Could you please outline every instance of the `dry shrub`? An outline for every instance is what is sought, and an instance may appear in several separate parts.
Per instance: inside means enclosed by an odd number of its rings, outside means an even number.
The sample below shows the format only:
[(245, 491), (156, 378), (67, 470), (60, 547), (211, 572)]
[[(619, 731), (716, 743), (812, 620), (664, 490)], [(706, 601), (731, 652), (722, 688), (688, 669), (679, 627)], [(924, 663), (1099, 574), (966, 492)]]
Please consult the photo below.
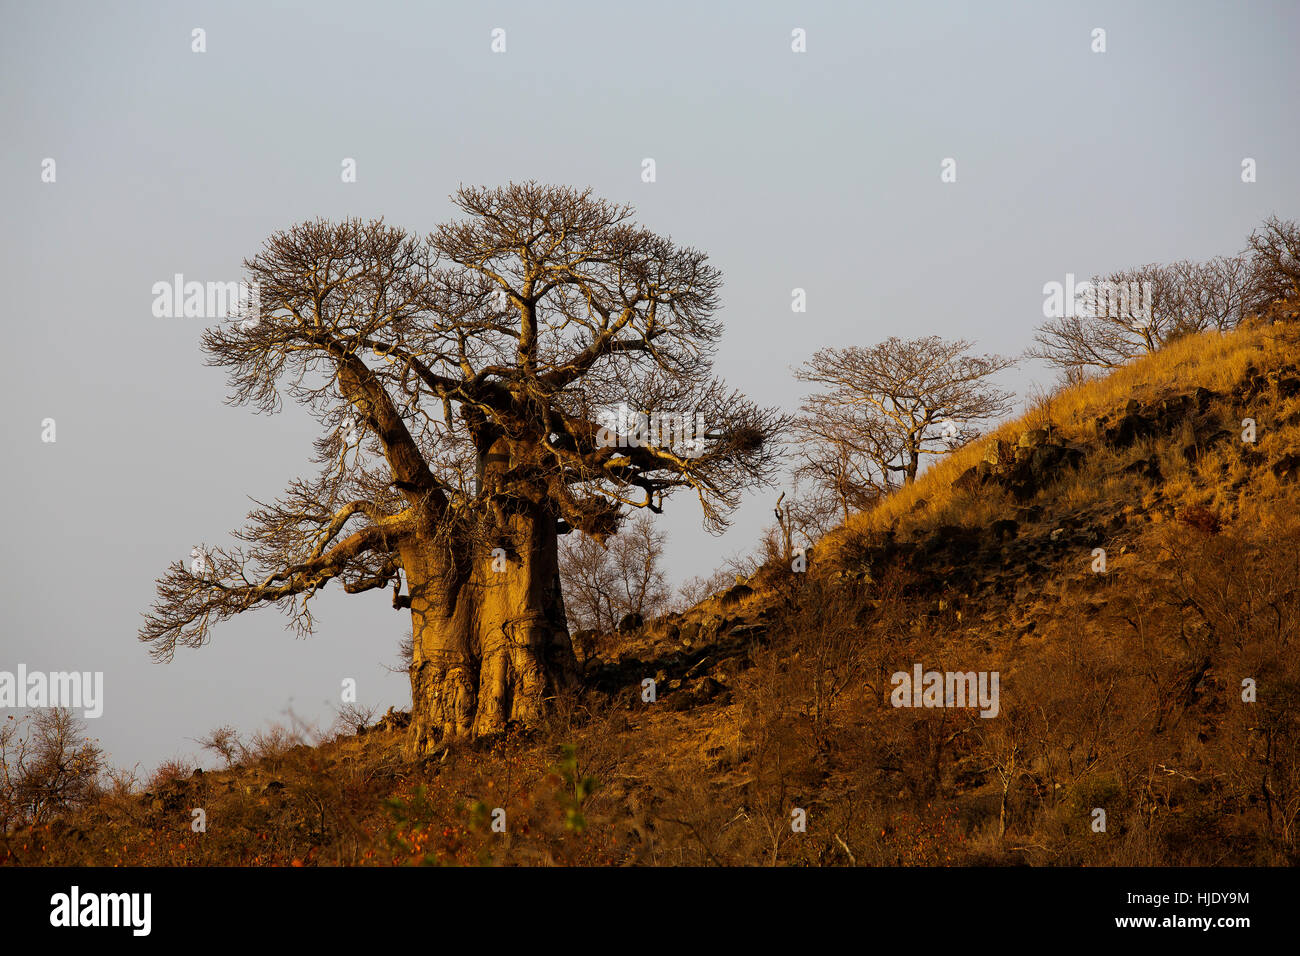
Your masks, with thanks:
[(1178, 515), (1178, 519), (1189, 526), (1205, 534), (1218, 534), (1222, 529), (1223, 525), (1220, 516), (1209, 508), (1202, 505), (1194, 505), (1182, 510)]
[(182, 757), (174, 757), (160, 763), (150, 776), (145, 789), (152, 791), (173, 784), (189, 780), (193, 776), (196, 765), (190, 758)]

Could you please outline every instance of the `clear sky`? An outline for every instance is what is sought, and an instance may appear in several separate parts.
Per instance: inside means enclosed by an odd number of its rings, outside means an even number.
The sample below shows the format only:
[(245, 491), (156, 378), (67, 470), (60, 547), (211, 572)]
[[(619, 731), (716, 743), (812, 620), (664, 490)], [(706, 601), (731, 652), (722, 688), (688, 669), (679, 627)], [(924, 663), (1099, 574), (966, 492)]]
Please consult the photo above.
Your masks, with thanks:
[[(308, 465), (316, 424), (294, 406), (274, 418), (227, 406), (224, 371), (203, 366), (200, 320), (152, 316), (152, 284), (172, 277), (227, 282), (270, 233), (307, 217), (381, 217), (422, 234), (451, 215), (447, 195), (461, 183), (494, 185), (524, 179), (591, 187), (608, 199), (635, 203), (642, 224), (706, 251), (725, 276), (718, 372), (749, 395), (793, 410), (803, 391), (790, 369), (824, 345), (872, 344), (894, 334), (968, 337), (983, 350), (1019, 354), (1042, 319), (1043, 284), (1139, 264), (1236, 252), (1265, 215), (1300, 218), (1300, 4), (1292, 2), (924, 3), (499, 2), (495, 3), (11, 2), (0, 2), (0, 276), (5, 290), (1, 433), (5, 446), (0, 669), (105, 671), (105, 709), (91, 727), (116, 764), (150, 767), (197, 748), (191, 739), (224, 722), (249, 732), (292, 711), (326, 723), (344, 677), (356, 678), (362, 703), (409, 705), (406, 675), (387, 672), (408, 622), (383, 592), (319, 598), (317, 635), (296, 641), (273, 610), (224, 623), (209, 646), (154, 665), (135, 635), (158, 574), (200, 542), (225, 544), (255, 497), (269, 500)], [(704, 573), (755, 542), (775, 493), (753, 496), (721, 539), (701, 531), (699, 508), (684, 497), (664, 518), (673, 579)], [(1029, 362), (1003, 381), (1021, 396), (1051, 373)], [(793, 288), (806, 289), (807, 313), (791, 314)], [(42, 419), (56, 419), (57, 442), (41, 442)], [(941, 162), (956, 159), (957, 182), (941, 183)], [(1243, 158), (1256, 159), (1257, 182), (1241, 182)], [(791, 51), (793, 29), (806, 30), (806, 53)], [(505, 29), (506, 52), (491, 51), (493, 28)], [(356, 160), (356, 182), (341, 181), (343, 159)], [(641, 181), (644, 158), (656, 160), (656, 182)], [(1092, 52), (1094, 28), (1106, 30), (1106, 52)], [(194, 28), (205, 30), (206, 53), (192, 52)], [(41, 181), (45, 159), (55, 160), (55, 182)]]

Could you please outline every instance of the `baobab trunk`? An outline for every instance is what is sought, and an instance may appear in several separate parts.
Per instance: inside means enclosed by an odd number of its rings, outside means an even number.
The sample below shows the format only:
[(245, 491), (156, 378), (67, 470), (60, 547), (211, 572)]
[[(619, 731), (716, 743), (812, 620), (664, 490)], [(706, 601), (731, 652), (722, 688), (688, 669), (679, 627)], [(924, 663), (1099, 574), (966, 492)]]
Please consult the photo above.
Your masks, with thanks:
[(417, 543), (404, 558), (410, 591), (413, 632), (413, 658), (411, 664), (412, 718), (408, 747), (413, 756), (422, 756), (444, 739), (492, 735), (503, 731), (510, 721), (532, 726), (542, 718), (548, 699), (575, 679), (576, 669), (560, 595), (555, 519), (544, 514), (514, 514), (495, 543), (459, 547), (443, 539)]

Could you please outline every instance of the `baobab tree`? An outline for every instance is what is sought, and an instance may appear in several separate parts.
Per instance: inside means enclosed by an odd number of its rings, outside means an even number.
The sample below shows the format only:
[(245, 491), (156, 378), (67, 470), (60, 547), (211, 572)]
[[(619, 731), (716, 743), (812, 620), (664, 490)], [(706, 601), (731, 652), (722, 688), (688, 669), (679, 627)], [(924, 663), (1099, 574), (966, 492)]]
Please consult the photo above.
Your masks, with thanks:
[[(464, 216), (421, 239), (379, 222), (306, 222), (272, 235), (245, 267), (258, 289), (255, 313), (207, 330), (202, 341), (209, 364), (229, 368), (233, 401), (274, 413), (286, 394), (303, 405), (324, 428), (316, 447), (317, 477), (292, 481), (283, 497), (252, 510), (237, 547), (204, 549), (204, 564), (175, 562), (158, 582), (159, 597), (140, 632), (156, 659), (169, 660), (178, 646), (201, 647), (215, 623), (245, 611), (278, 604), (301, 632), (312, 628), (309, 600), (334, 579), (348, 594), (393, 587), (393, 605), (412, 614), (412, 754), (426, 753), (443, 738), (499, 733), (509, 722), (536, 723), (554, 692), (576, 678), (557, 571), (557, 536), (577, 532), (603, 541), (635, 510), (657, 513), (676, 490), (694, 493), (710, 529), (723, 528), (744, 489), (767, 482), (785, 417), (730, 391), (711, 374), (721, 276), (704, 256), (632, 223), (632, 210), (579, 190), (529, 183), (498, 188), (461, 187), (452, 199)], [(625, 441), (600, 425), (616, 402), (640, 411), (702, 416), (708, 431), (687, 441), (666, 428)]]
[(874, 468), (863, 491), (888, 491), (894, 475), (900, 475), (906, 485), (914, 482), (923, 455), (943, 455), (978, 435), (978, 423), (1009, 412), (1011, 395), (994, 388), (987, 379), (1015, 364), (1014, 359), (996, 355), (971, 355), (972, 342), (930, 336), (908, 340), (892, 337), (872, 347), (823, 348), (795, 372), (798, 379), (826, 387), (805, 401), (800, 420), (802, 432), (831, 446), (807, 473), (833, 492), (857, 474), (864, 463)]

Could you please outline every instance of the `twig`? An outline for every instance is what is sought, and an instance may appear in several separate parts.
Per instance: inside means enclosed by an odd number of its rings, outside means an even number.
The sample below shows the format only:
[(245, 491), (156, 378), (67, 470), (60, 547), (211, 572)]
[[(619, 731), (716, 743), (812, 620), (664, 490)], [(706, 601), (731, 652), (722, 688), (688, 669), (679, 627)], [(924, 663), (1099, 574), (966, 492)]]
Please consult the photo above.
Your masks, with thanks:
[(856, 857), (854, 855), (842, 838), (837, 833), (834, 834), (834, 838), (841, 848), (842, 848), (849, 858), (851, 863), (855, 866), (857, 865)]

